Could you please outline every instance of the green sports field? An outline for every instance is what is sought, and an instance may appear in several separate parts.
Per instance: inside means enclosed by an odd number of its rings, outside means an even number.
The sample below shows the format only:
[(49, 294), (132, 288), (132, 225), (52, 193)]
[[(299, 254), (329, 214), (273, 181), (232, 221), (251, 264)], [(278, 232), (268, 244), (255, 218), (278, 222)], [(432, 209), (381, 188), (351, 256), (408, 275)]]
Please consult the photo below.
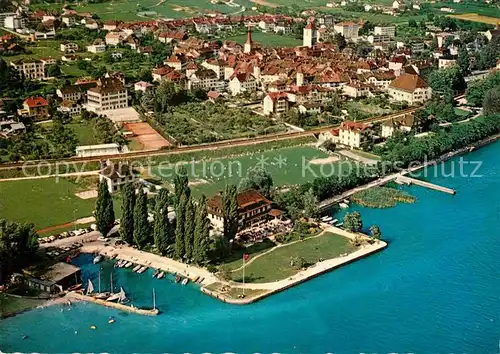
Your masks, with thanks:
[[(318, 176), (325, 174), (334, 174), (339, 172), (343, 163), (322, 161), (313, 161), (319, 159), (325, 159), (330, 157), (312, 146), (301, 146), (258, 152), (243, 156), (210, 160), (205, 162), (181, 163), (186, 167), (194, 194), (211, 196), (223, 189), (226, 184), (238, 184), (241, 178), (245, 176), (248, 169), (255, 166), (263, 167), (270, 172), (273, 178), (274, 186), (283, 186), (299, 184), (314, 180)], [(165, 164), (161, 166), (155, 166), (151, 172), (156, 176), (171, 184), (176, 166)]]
[[(0, 217), (10, 220), (21, 222), (30, 222), (34, 223), (37, 230), (66, 223), (71, 222), (75, 219), (87, 217), (91, 216), (95, 206), (95, 199), (82, 199), (74, 195), (80, 190), (81, 185), (63, 178), (56, 180), (56, 178), (43, 178), (45, 179), (24, 180), (0, 182)], [(115, 213), (117, 217), (120, 212), (120, 199), (115, 199)]]

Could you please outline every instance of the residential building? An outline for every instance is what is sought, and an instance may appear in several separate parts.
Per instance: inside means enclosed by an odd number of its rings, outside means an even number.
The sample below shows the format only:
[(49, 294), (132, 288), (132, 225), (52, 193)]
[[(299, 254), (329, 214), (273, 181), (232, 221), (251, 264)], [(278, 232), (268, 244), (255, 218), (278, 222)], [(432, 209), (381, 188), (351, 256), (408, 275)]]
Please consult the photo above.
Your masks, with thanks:
[[(124, 185), (134, 182), (136, 178), (132, 169), (127, 163), (120, 163), (118, 164), (110, 163), (102, 169), (99, 173), (99, 178), (100, 182), (105, 181), (108, 187), (110, 193), (118, 192), (122, 189)], [(114, 148), (110, 146), (109, 148), (114, 149)], [(112, 144), (105, 144), (110, 145)]]
[(182, 59), (175, 55), (172, 55), (170, 58), (164, 61), (164, 64), (178, 71), (182, 71), (184, 68), (186, 64), (186, 60)]
[[(254, 189), (248, 189), (237, 194), (238, 214), (238, 226), (240, 230), (267, 220), (269, 219), (269, 213), (272, 209), (272, 202)], [(207, 201), (207, 205), (208, 217), (214, 227), (219, 229), (223, 228), (224, 220), (222, 202), (222, 194), (218, 193)]]
[(83, 97), (84, 93), (78, 85), (65, 85), (60, 88), (59, 87), (56, 91), (57, 96), (61, 98), (64, 101), (75, 101), (75, 102), (79, 100)]
[(186, 39), (188, 35), (184, 32), (163, 32), (158, 35), (158, 40), (163, 43), (170, 43), (173, 41), (182, 41)]
[(388, 120), (382, 123), (382, 129), (381, 134), (382, 138), (389, 138), (394, 134), (395, 130), (399, 130), (403, 131), (408, 132), (413, 128), (414, 122), (414, 118), (413, 114), (406, 114), (402, 117), (396, 118)]
[(33, 118), (36, 120), (43, 120), (48, 118), (48, 102), (42, 97), (37, 96), (35, 97), (30, 97), (24, 100), (22, 109), (18, 109), (18, 115), (23, 116), (28, 116)]
[(411, 105), (425, 102), (431, 98), (432, 94), (432, 90), (422, 77), (418, 75), (407, 74), (405, 73), (396, 78), (389, 86), (388, 92), (392, 100), (400, 102), (406, 102)]
[(87, 47), (87, 51), (94, 53), (102, 53), (106, 51), (106, 45), (101, 41), (103, 40), (95, 40), (93, 44), (88, 46)]
[(134, 84), (134, 91), (140, 91), (145, 92), (153, 89), (154, 85), (144, 81), (139, 81)]
[(342, 87), (342, 93), (347, 96), (354, 98), (366, 97), (370, 94), (370, 90), (368, 86), (364, 84), (360, 83), (351, 83)]
[(334, 27), (335, 32), (338, 33), (342, 34), (345, 38), (346, 40), (350, 40), (357, 41), (358, 37), (358, 33), (361, 26), (360, 24), (353, 22), (340, 22), (342, 23), (335, 24)]
[(366, 142), (369, 137), (370, 133), (370, 126), (366, 124), (358, 122), (348, 121), (344, 121), (341, 125), (339, 131), (339, 138), (338, 142), (343, 145), (348, 146), (352, 148), (359, 148)]
[(456, 59), (450, 58), (446, 58), (442, 57), (438, 59), (438, 67), (439, 69), (443, 69), (455, 66), (457, 63)]
[(128, 107), (128, 92), (121, 80), (114, 78), (101, 78), (98, 82), (96, 87), (92, 88), (87, 91), (87, 109), (91, 111), (98, 112)]
[(263, 111), (265, 115), (275, 114), (279, 114), (288, 111), (289, 105), (288, 94), (285, 92), (270, 92), (263, 98)]
[(394, 26), (375, 26), (374, 29), (374, 35), (387, 36), (390, 38), (394, 38), (396, 34), (396, 27)]
[(209, 70), (204, 68), (200, 68), (188, 78), (188, 90), (200, 89), (207, 90), (215, 90), (220, 91), (224, 90), (225, 86), (225, 81), (218, 79), (216, 74), (213, 70)]
[(63, 52), (68, 53), (72, 53), (78, 51), (79, 47), (78, 44), (71, 42), (62, 42), (60, 45), (60, 50)]
[(3, 120), (5, 121), (0, 121), (0, 138), (2, 138), (6, 139), (10, 137), (26, 131), (25, 125), (21, 122), (19, 122), (12, 120)]
[(119, 32), (108, 32), (105, 37), (105, 41), (106, 45), (111, 45), (116, 46), (122, 43), (123, 39), (122, 34)]
[(40, 80), (45, 78), (45, 71), (44, 64), (39, 60), (27, 58), (23, 58), (11, 63), (12, 66), (19, 72), (24, 75), (25, 78), (32, 80)]
[(252, 92), (256, 91), (257, 87), (257, 81), (253, 74), (247, 73), (234, 73), (230, 79), (228, 88), (233, 96), (240, 94), (244, 92)]
[(63, 100), (57, 109), (57, 110), (63, 113), (66, 113), (70, 115), (70, 116), (77, 115), (81, 113), (82, 108), (81, 104), (78, 103), (74, 101), (68, 100), (64, 101)]
[(75, 25), (76, 25), (77, 21), (76, 22), (76, 17), (73, 15), (69, 15), (70, 14), (66, 15), (62, 15), (61, 18), (62, 23), (66, 24), (67, 27), (71, 27)]
[(24, 18), (21, 17), (14, 14), (13, 16), (9, 16), (4, 18), (3, 21), (0, 22), (5, 28), (13, 30), (20, 29), (25, 27), (25, 22)]

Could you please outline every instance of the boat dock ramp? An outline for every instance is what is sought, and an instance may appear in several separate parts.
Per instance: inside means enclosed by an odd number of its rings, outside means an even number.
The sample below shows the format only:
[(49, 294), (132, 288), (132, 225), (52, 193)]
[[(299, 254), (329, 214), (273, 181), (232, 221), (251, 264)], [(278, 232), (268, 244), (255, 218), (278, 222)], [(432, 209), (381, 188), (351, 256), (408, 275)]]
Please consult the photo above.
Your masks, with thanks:
[(400, 174), (397, 178), (396, 176), (395, 182), (399, 184), (403, 184), (412, 185), (412, 184), (420, 186), (438, 191), (454, 195), (456, 194), (456, 191), (453, 189), (441, 186), (424, 181), (417, 179), (401, 175)]
[(84, 301), (107, 307), (116, 309), (122, 311), (142, 315), (151, 316), (155, 316), (159, 314), (159, 310), (155, 308), (153, 309), (140, 309), (136, 307), (113, 302), (95, 298), (91, 296), (85, 295), (75, 292), (69, 292), (66, 296), (72, 299), (79, 301)]

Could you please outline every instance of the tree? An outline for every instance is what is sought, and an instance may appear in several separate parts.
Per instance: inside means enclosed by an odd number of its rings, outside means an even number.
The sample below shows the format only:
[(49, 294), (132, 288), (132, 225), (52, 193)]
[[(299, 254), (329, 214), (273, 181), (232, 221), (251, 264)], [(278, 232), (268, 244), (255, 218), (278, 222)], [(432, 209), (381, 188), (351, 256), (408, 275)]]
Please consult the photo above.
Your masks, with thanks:
[(114, 224), (115, 220), (115, 216), (113, 206), (113, 202), (110, 192), (109, 194), (108, 186), (106, 180), (102, 180), (99, 184), (98, 191), (98, 195), (96, 203), (95, 216), (96, 221), (97, 229), (105, 238), (109, 232), (112, 228)]
[(500, 86), (497, 86), (487, 91), (483, 102), (483, 113), (486, 115), (493, 115), (500, 114)]
[(361, 232), (363, 226), (361, 216), (359, 212), (350, 212), (352, 213), (347, 213), (344, 217), (344, 227), (348, 230), (352, 232)]
[(309, 218), (313, 218), (316, 214), (317, 199), (311, 187), (307, 192), (303, 194), (304, 215), (305, 216)]
[(135, 243), (139, 249), (144, 247), (148, 242), (150, 238), (151, 234), (151, 228), (150, 224), (148, 220), (148, 206), (147, 195), (140, 188), (139, 190), (134, 208), (134, 239)]
[(189, 181), (186, 168), (183, 165), (176, 169), (174, 179), (174, 184), (175, 202), (177, 205), (180, 201), (180, 199), (183, 194), (187, 197), (190, 195), (190, 190), (188, 186)]
[(457, 61), (457, 65), (458, 65), (463, 76), (465, 76), (469, 74), (470, 70), (470, 57), (467, 49), (465, 45), (462, 45), (462, 46), (459, 50)]
[(376, 239), (380, 239), (382, 234), (381, 233), (380, 229), (378, 225), (372, 225), (370, 228), (370, 234), (372, 238)]
[(203, 194), (198, 202), (195, 221), (194, 242), (193, 259), (196, 264), (200, 265), (206, 263), (208, 259), (207, 258), (209, 243), (209, 239), (210, 221), (208, 218), (207, 206), (206, 202), (206, 198)]
[(334, 45), (335, 43), (339, 51), (342, 51), (345, 47), (346, 49), (347, 43), (345, 37), (340, 33), (336, 33), (334, 37)]
[(191, 196), (189, 196), (186, 206), (185, 213), (185, 233), (184, 237), (185, 245), (185, 253), (184, 257), (188, 263), (192, 260), (193, 256), (194, 241), (195, 223), (195, 209), (192, 200)]
[(238, 187), (239, 191), (243, 191), (247, 189), (254, 189), (258, 191), (267, 198), (269, 198), (273, 182), (271, 174), (266, 170), (259, 166), (255, 166), (248, 169), (245, 178), (241, 179)]
[(300, 270), (306, 267), (307, 263), (307, 262), (303, 257), (297, 256), (292, 256), (290, 259), (290, 265), (293, 269)]
[(418, 26), (417, 27), (417, 23), (414, 19), (410, 19), (408, 22), (408, 26), (413, 28), (417, 28)]
[(232, 185), (226, 185), (225, 189), (222, 196), (222, 204), (223, 224), (224, 236), (229, 240), (233, 240), (238, 230), (238, 223), (239, 215), (238, 210), (237, 195), (237, 191), (236, 186)]
[(0, 285), (9, 282), (11, 274), (15, 271), (21, 269), (32, 261), (38, 248), (38, 237), (33, 224), (26, 224), (8, 221), (4, 219), (0, 219)]
[(127, 183), (124, 187), (122, 191), (123, 202), (122, 205), (122, 214), (120, 226), (120, 235), (123, 240), (131, 245), (134, 241), (134, 209), (136, 200), (135, 189), (134, 185), (131, 183)]
[(449, 68), (438, 70), (432, 72), (429, 77), (429, 84), (434, 91), (443, 94), (448, 94), (453, 96), (456, 92), (464, 90), (466, 86), (465, 81), (459, 67), (455, 66)]
[(175, 242), (175, 258), (183, 260), (185, 253), (185, 219), (187, 203), (187, 199), (186, 195), (182, 194), (178, 203), (176, 210), (176, 219)]
[(50, 77), (59, 77), (61, 74), (61, 70), (59, 65), (57, 64), (52, 64), (54, 65), (50, 65), (47, 70), (47, 76)]
[(168, 208), (169, 194), (167, 189), (162, 188), (155, 199), (154, 220), (153, 234), (155, 246), (162, 255), (166, 255), (168, 250), (169, 244), (173, 242), (171, 242), (171, 227), (170, 222), (168, 216)]

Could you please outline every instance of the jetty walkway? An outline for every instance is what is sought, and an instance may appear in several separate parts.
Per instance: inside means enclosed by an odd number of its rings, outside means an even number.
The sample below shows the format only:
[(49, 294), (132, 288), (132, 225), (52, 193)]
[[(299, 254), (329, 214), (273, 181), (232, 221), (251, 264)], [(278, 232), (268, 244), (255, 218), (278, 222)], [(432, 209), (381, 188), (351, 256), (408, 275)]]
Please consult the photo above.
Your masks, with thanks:
[(457, 192), (453, 189), (441, 186), (428, 182), (413, 178), (407, 177), (408, 176), (399, 175), (401, 176), (397, 176), (395, 181), (398, 183), (408, 184), (409, 185), (413, 184), (421, 186), (427, 188), (435, 190), (454, 195)]
[(65, 296), (68, 298), (79, 301), (83, 301), (88, 302), (107, 307), (116, 309), (122, 311), (142, 315), (151, 316), (155, 316), (159, 314), (159, 309), (142, 309), (132, 306), (128, 306), (123, 304), (107, 301), (78, 293), (74, 292), (70, 292)]

